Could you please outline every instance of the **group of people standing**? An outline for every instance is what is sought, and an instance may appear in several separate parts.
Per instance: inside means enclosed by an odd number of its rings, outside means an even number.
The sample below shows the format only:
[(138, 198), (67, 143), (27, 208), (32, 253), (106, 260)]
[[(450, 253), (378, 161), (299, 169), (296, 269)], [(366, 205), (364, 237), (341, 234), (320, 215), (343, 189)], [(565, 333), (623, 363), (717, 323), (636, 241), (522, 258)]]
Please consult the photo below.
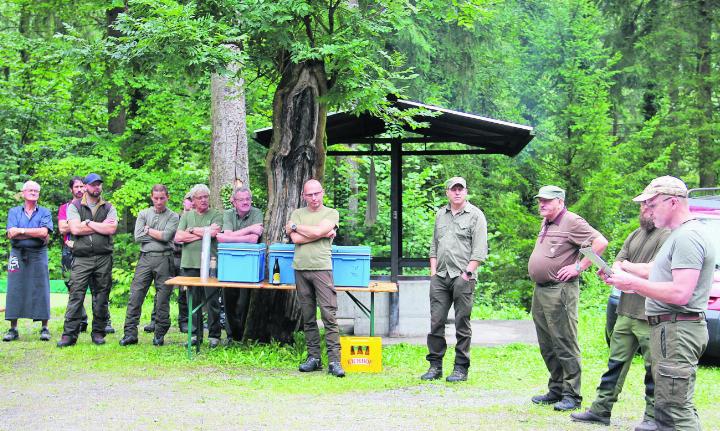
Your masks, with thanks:
[[(618, 308), (618, 319), (610, 341), (610, 356), (591, 408), (570, 414), (573, 420), (607, 425), (634, 355), (639, 348), (645, 360), (646, 410), (637, 431), (663, 429), (699, 429), (699, 420), (693, 403), (694, 381), (698, 361), (709, 340), (704, 314), (716, 266), (715, 251), (703, 224), (689, 212), (687, 185), (677, 178), (666, 176), (654, 179), (634, 201), (640, 202), (640, 227), (628, 236), (612, 267), (612, 274), (598, 273), (606, 283), (623, 291)], [(580, 248), (587, 247), (600, 256), (609, 244), (606, 238), (578, 215), (565, 208), (565, 190), (555, 186), (543, 186), (535, 197), (543, 220), (527, 268), (533, 283), (532, 314), (543, 359), (550, 374), (547, 393), (531, 397), (534, 404), (551, 405), (558, 411), (578, 410), (581, 405), (581, 359), (577, 331), (580, 274), (593, 264), (589, 258), (580, 256)], [(235, 188), (231, 198), (232, 208), (223, 212), (209, 207), (210, 190), (204, 184), (195, 185), (185, 197), (183, 214), (179, 215), (167, 208), (169, 194), (165, 185), (155, 184), (151, 190), (152, 206), (139, 212), (133, 234), (141, 249), (132, 284), (121, 345), (138, 344), (138, 327), (141, 309), (151, 283), (155, 282), (156, 294), (153, 315), (154, 345), (161, 346), (170, 327), (169, 307), (172, 288), (164, 283), (173, 275), (200, 276), (201, 239), (208, 232), (212, 239), (211, 254), (217, 257), (217, 242), (261, 242), (263, 233), (263, 212), (252, 205), (252, 194), (248, 188)], [(429, 370), (420, 377), (424, 380), (441, 379), (443, 358), (446, 351), (445, 328), (450, 307), (454, 307), (457, 342), (453, 371), (445, 379), (450, 382), (465, 381), (468, 376), (472, 330), (470, 321), (478, 268), (487, 256), (487, 222), (482, 211), (467, 201), (468, 189), (465, 179), (456, 176), (445, 183), (448, 204), (437, 211), (429, 253), (431, 329), (427, 337)], [(109, 320), (108, 297), (112, 283), (113, 236), (119, 223), (116, 208), (102, 198), (102, 178), (92, 172), (81, 181), (75, 178), (69, 183), (73, 200), (61, 208), (60, 228), (70, 265), (69, 297), (62, 336), (56, 345), (66, 347), (76, 343), (86, 317), (83, 306), (88, 287), (92, 295), (92, 343), (104, 344)], [(293, 265), (308, 353), (298, 370), (306, 372), (322, 370), (320, 340), (316, 312), (318, 305), (326, 333), (329, 373), (340, 378), (345, 375), (340, 363), (339, 333), (336, 320), (337, 300), (332, 277), (331, 246), (340, 219), (337, 210), (325, 206), (323, 185), (312, 178), (303, 184), (305, 207), (294, 210), (284, 229), (295, 246)], [(11, 326), (3, 340), (12, 341), (18, 339), (17, 318), (29, 318), (42, 321), (41, 340), (50, 340), (47, 241), (54, 228), (50, 211), (37, 205), (41, 186), (30, 180), (22, 188), (23, 205), (10, 209), (6, 231), (12, 245), (8, 266), (7, 318)], [(193, 302), (207, 301), (209, 347), (218, 347), (221, 335), (220, 294), (226, 307), (228, 339), (242, 340), (249, 302), (248, 289), (193, 288)], [(203, 312), (193, 314), (193, 344), (203, 342)], [(179, 294), (180, 319), (187, 315), (187, 301)]]
[[(144, 329), (154, 333), (152, 345), (163, 346), (170, 327), (170, 305), (173, 288), (165, 282), (174, 275), (199, 276), (203, 235), (207, 233), (211, 236), (211, 255), (217, 258), (217, 243), (259, 243), (263, 234), (263, 212), (252, 205), (252, 192), (246, 187), (235, 188), (231, 197), (232, 208), (222, 212), (209, 206), (210, 189), (204, 184), (196, 184), (184, 197), (182, 215), (167, 209), (169, 194), (166, 185), (157, 184), (151, 187), (150, 198), (153, 205), (139, 212), (135, 223), (134, 238), (140, 245), (140, 253), (131, 285), (121, 345), (127, 346), (139, 343), (138, 328), (143, 303), (153, 281), (156, 291), (151, 324)], [(87, 326), (84, 302), (88, 288), (92, 296), (92, 322), (90, 338), (94, 344), (103, 345), (109, 326), (108, 298), (112, 285), (113, 239), (118, 223), (117, 209), (102, 197), (103, 178), (92, 172), (84, 178), (74, 177), (69, 184), (73, 199), (59, 208), (59, 225), (63, 240), (62, 264), (71, 272), (67, 283), (69, 295), (62, 335), (56, 346), (67, 347), (74, 345)], [(332, 278), (331, 246), (339, 221), (339, 212), (323, 205), (324, 191), (319, 181), (311, 179), (303, 185), (303, 198), (307, 205), (292, 212), (285, 228), (288, 236), (295, 244), (293, 267), (296, 272), (296, 285), (308, 350), (308, 359), (300, 365), (300, 372), (321, 371), (320, 337), (315, 314), (319, 305), (325, 328), (329, 360), (328, 372), (342, 378), (345, 374), (340, 364), (339, 332), (336, 320), (337, 300)], [(2, 340), (13, 341), (18, 339), (17, 318), (26, 318), (42, 321), (41, 339), (47, 341), (51, 338), (47, 323), (50, 316), (49, 277), (47, 251), (48, 238), (53, 231), (52, 215), (48, 209), (37, 205), (41, 188), (35, 181), (27, 181), (22, 188), (23, 205), (10, 209), (6, 232), (12, 244), (8, 266), (8, 287), (6, 318), (12, 325)], [(206, 303), (208, 322), (208, 342), (210, 349), (219, 346), (221, 338), (221, 297), (226, 313), (226, 332), (229, 340), (242, 341), (251, 292), (246, 289), (222, 289), (206, 287), (192, 289), (193, 303)], [(187, 333), (187, 300), (185, 290), (178, 293), (179, 330)], [(203, 311), (193, 313), (193, 346), (202, 342), (204, 332)]]
[[(640, 226), (628, 236), (614, 262), (611, 275), (597, 271), (602, 280), (622, 291), (615, 328), (611, 336), (607, 371), (602, 375), (595, 400), (587, 411), (570, 413), (573, 421), (609, 425), (613, 405), (617, 400), (634, 355), (639, 348), (645, 362), (645, 410), (643, 419), (635, 431), (668, 430), (699, 430), (700, 423), (693, 401), (695, 375), (698, 362), (708, 343), (708, 333), (704, 314), (716, 268), (715, 250), (703, 222), (690, 214), (687, 186), (679, 178), (664, 176), (653, 180), (634, 201), (640, 203)], [(589, 248), (599, 257), (608, 245), (607, 239), (582, 218), (565, 207), (565, 190), (550, 184), (541, 188), (535, 197), (543, 220), (528, 265), (528, 272), (535, 285), (532, 301), (532, 313), (542, 357), (549, 373), (547, 393), (531, 397), (534, 404), (553, 405), (554, 410), (563, 412), (581, 409), (581, 356), (577, 333), (580, 274), (592, 265), (591, 259), (580, 254), (580, 248)], [(442, 361), (446, 349), (445, 326), (450, 306), (454, 305), (457, 340), (453, 372), (445, 378), (449, 382), (465, 381), (470, 363), (471, 311), (478, 265), (487, 257), (486, 221), (482, 211), (467, 201), (467, 185), (462, 177), (454, 177), (445, 184), (449, 204), (437, 211), (430, 251), (430, 292), (431, 330), (427, 337), (429, 369), (420, 379), (431, 380), (442, 378)]]

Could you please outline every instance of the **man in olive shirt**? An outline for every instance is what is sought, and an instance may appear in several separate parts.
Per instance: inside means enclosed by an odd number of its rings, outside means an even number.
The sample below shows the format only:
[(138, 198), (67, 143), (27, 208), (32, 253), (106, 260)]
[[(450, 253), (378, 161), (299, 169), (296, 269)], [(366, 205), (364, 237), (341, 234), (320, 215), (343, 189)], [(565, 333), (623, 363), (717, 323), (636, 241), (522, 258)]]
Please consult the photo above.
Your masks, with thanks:
[(308, 206), (294, 210), (286, 226), (286, 232), (295, 245), (293, 264), (295, 270), (296, 290), (301, 309), (304, 330), (308, 352), (307, 360), (298, 368), (302, 373), (322, 370), (320, 337), (316, 319), (316, 310), (319, 305), (324, 326), (328, 357), (328, 372), (337, 377), (345, 377), (340, 361), (339, 331), (336, 319), (337, 305), (337, 295), (333, 282), (331, 252), (331, 246), (339, 221), (339, 211), (323, 205), (324, 190), (318, 180), (310, 179), (303, 185), (303, 198)]
[(669, 228), (672, 232), (659, 251), (647, 277), (640, 276), (619, 270), (610, 277), (603, 277), (607, 283), (615, 286), (624, 292), (633, 291), (646, 297), (645, 307), (651, 329), (651, 341), (652, 365), (655, 384), (655, 420), (659, 430), (700, 430), (700, 421), (693, 402), (695, 377), (698, 361), (708, 344), (708, 334), (705, 313), (717, 260), (708, 227), (690, 213), (687, 197), (687, 187), (679, 178), (664, 176), (653, 180), (634, 201), (644, 203), (652, 211), (653, 221), (657, 227)]
[(165, 281), (174, 274), (173, 249), (172, 242), (179, 223), (179, 215), (167, 209), (168, 191), (165, 185), (157, 184), (152, 187), (151, 193), (152, 207), (142, 210), (136, 220), (134, 233), (135, 241), (141, 243), (141, 250), (131, 287), (124, 328), (124, 336), (118, 344), (124, 346), (138, 343), (138, 324), (143, 304), (150, 285), (154, 279), (156, 289), (155, 306), (155, 335), (153, 339), (153, 345), (161, 347), (164, 343), (164, 337), (170, 327), (169, 302), (173, 287), (165, 285)]
[[(610, 351), (607, 370), (602, 376), (597, 391), (597, 398), (586, 412), (571, 413), (571, 418), (575, 421), (609, 425), (612, 408), (622, 390), (625, 378), (629, 370), (635, 353), (639, 347), (645, 363), (645, 394), (646, 406), (643, 420), (634, 431), (652, 431), (657, 429), (654, 420), (654, 382), (652, 377), (650, 343), (650, 329), (645, 312), (645, 297), (634, 293), (625, 292), (621, 294), (617, 310), (618, 315), (610, 340)], [(625, 241), (613, 264), (613, 270), (618, 271), (622, 270), (640, 275), (647, 274), (647, 263), (651, 262), (670, 233), (668, 229), (656, 228), (652, 219), (652, 211), (642, 202), (640, 208), (640, 227), (631, 233)]]
[(581, 404), (581, 361), (577, 333), (579, 289), (579, 274), (592, 264), (587, 258), (579, 259), (579, 249), (589, 245), (600, 256), (607, 246), (607, 240), (581, 217), (565, 209), (565, 190), (555, 186), (543, 186), (537, 194), (539, 212), (543, 220), (536, 244), (528, 263), (529, 277), (536, 283), (532, 303), (532, 314), (543, 359), (550, 374), (547, 394), (531, 397), (535, 404), (553, 404), (555, 410), (562, 411), (578, 409)]
[[(197, 184), (191, 190), (193, 205), (193, 210), (186, 212), (181, 216), (178, 228), (174, 238), (175, 242), (182, 244), (181, 269), (181, 276), (199, 277), (201, 260), (202, 240), (205, 230), (209, 231), (212, 238), (211, 247), (211, 256), (217, 257), (217, 242), (216, 237), (222, 227), (222, 212), (209, 207), (210, 188), (203, 184)], [(220, 344), (221, 331), (219, 293), (218, 288), (206, 287), (202, 288), (198, 287), (192, 289), (194, 307), (203, 302), (207, 298), (211, 298), (207, 301), (208, 315), (208, 335), (209, 347), (214, 348)], [(198, 310), (193, 317), (193, 344), (198, 344), (202, 342), (203, 334), (203, 320), (202, 311)]]
[[(251, 243), (255, 244), (259, 242), (263, 232), (263, 212), (252, 205), (252, 193), (246, 186), (234, 189), (231, 201), (233, 208), (226, 210), (223, 215), (223, 231), (216, 236), (219, 243)], [(248, 289), (232, 289), (223, 289), (223, 302), (225, 306), (228, 338), (234, 341), (242, 341), (249, 304), (250, 294)]]
[(450, 307), (454, 305), (455, 313), (456, 342), (454, 371), (445, 379), (449, 382), (465, 381), (470, 363), (470, 347), (472, 332), (470, 317), (474, 300), (474, 290), (476, 282), (476, 272), (479, 265), (487, 256), (487, 224), (483, 212), (466, 200), (468, 193), (465, 180), (460, 177), (454, 177), (446, 182), (446, 195), (450, 203), (437, 211), (434, 231), (429, 253), (431, 281), (430, 286), (431, 328), (427, 336), (428, 354), (426, 358), (430, 365), (428, 371), (420, 377), (423, 381), (442, 378), (442, 362), (447, 346), (445, 336), (445, 327)]

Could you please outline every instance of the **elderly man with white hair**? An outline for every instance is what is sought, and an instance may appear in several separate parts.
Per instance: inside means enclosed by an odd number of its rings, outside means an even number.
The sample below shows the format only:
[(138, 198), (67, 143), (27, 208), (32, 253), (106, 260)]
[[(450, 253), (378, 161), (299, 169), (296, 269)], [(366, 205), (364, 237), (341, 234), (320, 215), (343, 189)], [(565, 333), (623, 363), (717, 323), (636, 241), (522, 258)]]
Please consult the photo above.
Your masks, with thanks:
[[(182, 244), (181, 269), (181, 275), (185, 276), (196, 277), (200, 276), (202, 240), (204, 234), (207, 230), (212, 238), (211, 247), (211, 255), (217, 257), (217, 235), (222, 229), (223, 213), (209, 206), (210, 189), (203, 184), (197, 184), (190, 191), (194, 208), (182, 215), (174, 238), (175, 242)], [(220, 305), (218, 298), (217, 288), (208, 287), (192, 289), (192, 302), (197, 305), (209, 298), (207, 303), (208, 313), (208, 340), (210, 349), (219, 346), (221, 336)], [(192, 339), (192, 345), (201, 343), (203, 338), (203, 320), (202, 311), (197, 311), (193, 316), (192, 326), (194, 335)]]
[(44, 341), (50, 340), (50, 334), (47, 326), (50, 315), (50, 295), (47, 244), (49, 235), (53, 230), (52, 214), (47, 208), (38, 206), (41, 185), (33, 181), (27, 181), (22, 188), (23, 205), (11, 208), (8, 214), (7, 225), (7, 236), (12, 244), (8, 264), (8, 276), (5, 319), (10, 321), (10, 328), (2, 340), (8, 342), (19, 339), (17, 324), (18, 318), (26, 318), (43, 322), (39, 338)]

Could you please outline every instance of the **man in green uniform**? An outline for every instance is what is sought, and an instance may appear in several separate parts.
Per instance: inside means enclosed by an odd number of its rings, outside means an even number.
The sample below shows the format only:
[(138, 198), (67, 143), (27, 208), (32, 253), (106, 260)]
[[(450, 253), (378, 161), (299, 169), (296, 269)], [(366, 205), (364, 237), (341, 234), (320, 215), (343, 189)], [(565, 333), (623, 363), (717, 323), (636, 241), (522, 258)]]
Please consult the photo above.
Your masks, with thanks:
[[(260, 241), (263, 231), (263, 212), (252, 205), (252, 193), (246, 186), (234, 189), (231, 201), (233, 208), (226, 210), (223, 215), (223, 231), (216, 236), (219, 243), (251, 243), (256, 244)], [(226, 330), (228, 334), (228, 338), (238, 342), (242, 341), (249, 304), (250, 290), (229, 288), (231, 289), (223, 289), (223, 302), (225, 306), (226, 318)]]
[(433, 236), (429, 253), (431, 281), (430, 286), (431, 328), (427, 336), (428, 354), (426, 358), (430, 365), (428, 371), (420, 377), (423, 381), (442, 378), (442, 362), (447, 346), (445, 336), (445, 327), (450, 306), (454, 306), (456, 335), (454, 371), (445, 379), (449, 382), (467, 381), (467, 375), (470, 364), (470, 346), (472, 335), (470, 317), (474, 300), (477, 269), (479, 265), (487, 256), (487, 224), (483, 212), (466, 200), (468, 194), (465, 178), (453, 177), (445, 183), (446, 195), (450, 203), (437, 211)]
[(664, 176), (653, 180), (634, 201), (644, 203), (651, 210), (655, 226), (669, 228), (672, 232), (657, 254), (647, 278), (635, 275), (625, 271), (617, 271), (610, 277), (603, 276), (606, 282), (625, 292), (633, 291), (646, 297), (645, 307), (651, 329), (651, 346), (653, 375), (655, 383), (655, 420), (659, 430), (700, 430), (700, 422), (693, 400), (697, 364), (708, 343), (707, 325), (704, 313), (706, 309), (716, 264), (716, 252), (710, 240), (711, 236), (703, 222), (693, 217), (689, 210), (686, 185), (679, 178)]
[(174, 262), (172, 242), (179, 223), (179, 215), (167, 209), (168, 191), (165, 185), (157, 184), (152, 187), (151, 193), (152, 207), (142, 210), (137, 217), (134, 232), (135, 241), (140, 243), (141, 249), (130, 291), (130, 296), (127, 309), (124, 330), (124, 336), (118, 344), (124, 346), (138, 343), (138, 325), (143, 303), (151, 283), (155, 281), (156, 295), (154, 303), (155, 307), (155, 335), (153, 339), (153, 345), (161, 347), (164, 343), (164, 337), (170, 327), (169, 304), (172, 287), (165, 285), (165, 281), (171, 277), (174, 272)]
[(344, 377), (345, 373), (340, 362), (340, 349), (338, 325), (336, 320), (337, 304), (337, 295), (333, 282), (331, 252), (331, 246), (339, 221), (339, 211), (323, 205), (324, 190), (318, 180), (310, 179), (303, 186), (303, 198), (308, 206), (294, 210), (286, 226), (286, 232), (295, 245), (293, 264), (295, 271), (296, 290), (302, 313), (303, 326), (308, 352), (307, 360), (298, 368), (302, 373), (322, 370), (320, 337), (316, 319), (316, 310), (319, 305), (324, 326), (328, 357), (328, 372), (337, 377)]
[[(209, 207), (209, 200), (210, 190), (205, 184), (197, 184), (190, 191), (193, 202), (193, 209), (185, 213), (181, 216), (178, 228), (174, 238), (175, 242), (182, 244), (181, 269), (181, 276), (200, 277), (201, 250), (203, 234), (207, 229), (212, 237), (211, 248), (211, 256), (217, 257), (217, 242), (216, 237), (222, 228), (222, 212)], [(197, 287), (192, 289), (192, 298), (195, 307), (207, 298), (208, 318), (208, 335), (209, 347), (214, 348), (220, 344), (221, 331), (219, 293), (218, 288), (207, 287), (201, 288)], [(198, 310), (193, 316), (193, 344), (202, 343), (203, 333), (203, 320), (202, 311)]]
[[(652, 377), (650, 343), (650, 329), (645, 312), (645, 297), (634, 293), (625, 292), (621, 294), (617, 310), (618, 316), (610, 340), (610, 352), (607, 371), (602, 375), (597, 391), (597, 397), (588, 411), (572, 413), (571, 418), (575, 421), (609, 425), (612, 408), (622, 390), (625, 378), (638, 347), (643, 356), (645, 365), (645, 394), (646, 406), (643, 422), (636, 427), (634, 431), (652, 431), (657, 429), (654, 419), (654, 382)], [(640, 208), (640, 227), (631, 233), (625, 241), (613, 264), (613, 270), (618, 271), (622, 270), (647, 277), (648, 263), (652, 261), (660, 248), (670, 233), (668, 229), (654, 227), (651, 210), (642, 202)]]
[(547, 394), (531, 397), (535, 404), (553, 404), (555, 410), (566, 411), (581, 408), (581, 361), (577, 335), (579, 288), (579, 274), (592, 264), (587, 258), (579, 259), (579, 248), (590, 245), (597, 255), (602, 254), (607, 246), (607, 240), (581, 217), (567, 210), (565, 206), (565, 190), (555, 186), (543, 186), (537, 194), (539, 212), (543, 219), (536, 243), (528, 264), (529, 277), (536, 283), (532, 303), (532, 314), (543, 359), (550, 374)]
[(116, 232), (118, 219), (115, 207), (101, 197), (103, 180), (99, 174), (91, 173), (84, 178), (86, 190), (82, 198), (74, 200), (68, 207), (67, 212), (68, 225), (73, 238), (73, 258), (68, 301), (63, 334), (57, 345), (63, 347), (75, 345), (79, 333), (82, 317), (82, 308), (88, 284), (91, 288), (93, 315), (91, 338), (92, 342), (99, 345), (105, 343), (106, 328), (109, 320), (108, 299), (112, 284), (112, 270), (113, 236)]

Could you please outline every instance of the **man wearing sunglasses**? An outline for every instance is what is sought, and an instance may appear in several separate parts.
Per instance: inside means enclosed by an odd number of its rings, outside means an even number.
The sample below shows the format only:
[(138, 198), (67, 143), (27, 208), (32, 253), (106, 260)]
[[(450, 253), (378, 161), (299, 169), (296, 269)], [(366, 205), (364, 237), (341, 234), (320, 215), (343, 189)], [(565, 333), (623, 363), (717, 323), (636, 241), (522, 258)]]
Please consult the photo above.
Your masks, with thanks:
[(687, 197), (688, 190), (683, 180), (670, 176), (663, 176), (653, 180), (634, 201), (643, 203), (652, 210), (653, 221), (658, 228), (669, 228), (672, 232), (659, 251), (647, 277), (638, 276), (624, 271), (617, 271), (610, 277), (600, 275), (604, 280), (624, 292), (633, 291), (646, 297), (646, 312), (651, 329), (651, 341), (652, 367), (655, 384), (655, 420), (659, 430), (700, 429), (700, 421), (693, 401), (695, 377), (698, 361), (708, 344), (708, 334), (705, 314), (715, 268), (715, 251), (707, 228), (702, 220), (695, 219), (690, 212)]

